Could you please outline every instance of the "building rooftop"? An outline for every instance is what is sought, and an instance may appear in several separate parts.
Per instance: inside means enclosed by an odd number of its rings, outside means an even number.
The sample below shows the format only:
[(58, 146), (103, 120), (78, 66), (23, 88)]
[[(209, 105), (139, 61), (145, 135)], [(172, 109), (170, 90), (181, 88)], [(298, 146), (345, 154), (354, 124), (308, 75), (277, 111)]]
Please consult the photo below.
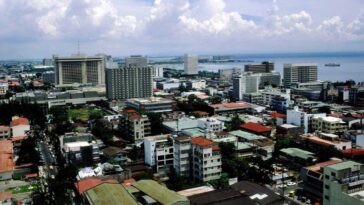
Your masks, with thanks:
[(29, 125), (29, 120), (27, 118), (21, 117), (16, 117), (18, 116), (14, 117), (13, 118), (10, 124), (10, 127), (12, 127), (20, 125)]
[(364, 154), (364, 149), (362, 148), (354, 148), (350, 149), (342, 150), (342, 152), (346, 157), (357, 156), (363, 156)]
[(323, 162), (322, 162), (306, 167), (308, 170), (321, 173), (321, 167), (322, 167), (338, 163), (342, 162), (342, 160), (341, 159), (333, 158), (327, 161)]
[(0, 132), (9, 132), (10, 131), (10, 127), (9, 126), (1, 125), (0, 126)]
[[(180, 195), (173, 191), (161, 185), (155, 181), (153, 180), (141, 180), (131, 185), (133, 186), (147, 195), (153, 199), (161, 204), (165, 205), (169, 205), (176, 204), (179, 202), (184, 202), (189, 200), (184, 196)], [(109, 203), (112, 204), (114, 203)]]
[(198, 194), (200, 194), (208, 192), (215, 190), (213, 187), (209, 186), (199, 186), (201, 187), (197, 187), (183, 190), (176, 192), (179, 194), (186, 197), (192, 196)]
[(256, 203), (247, 196), (231, 188), (226, 188), (224, 189), (220, 189), (212, 191), (194, 195), (189, 197), (190, 201), (191, 201), (191, 205), (238, 205), (242, 204), (247, 205), (255, 205)]
[(5, 172), (10, 171), (14, 169), (15, 164), (13, 160), (13, 145), (11, 140), (0, 140), (0, 172)]
[(234, 103), (228, 103), (214, 104), (210, 104), (211, 107), (222, 109), (237, 108), (250, 108), (251, 106), (251, 104), (246, 102), (236, 102)]
[(287, 155), (292, 156), (290, 157), (295, 157), (300, 158), (306, 160), (310, 158), (315, 158), (315, 154), (311, 152), (297, 148), (283, 148), (285, 149), (281, 149), (280, 152), (285, 153)]
[(93, 188), (92, 188), (85, 192), (85, 195), (88, 200), (94, 205), (107, 205), (111, 204), (130, 205), (138, 205), (138, 204), (134, 198), (121, 184), (109, 183), (102, 183)]
[(278, 126), (286, 129), (298, 128), (300, 127), (292, 124), (283, 124)]
[(279, 118), (286, 118), (287, 116), (283, 114), (276, 112), (270, 112), (270, 116), (274, 119)]
[(2, 202), (6, 200), (8, 200), (12, 198), (12, 192), (2, 191), (4, 192), (0, 192), (0, 202)]
[(203, 137), (194, 137), (193, 139), (192, 137), (191, 143), (202, 147), (206, 148), (210, 146), (214, 145), (214, 142), (210, 140)]
[(351, 161), (343, 161), (345, 162), (338, 163), (331, 165), (325, 166), (327, 167), (338, 171), (343, 169), (352, 168), (356, 166), (360, 166), (361, 164), (357, 162)]
[(119, 183), (116, 180), (112, 179), (106, 179), (106, 180), (98, 178), (87, 178), (85, 179), (84, 179), (75, 183), (75, 187), (76, 187), (79, 193), (82, 193), (100, 184), (105, 183)]
[(331, 123), (346, 123), (340, 118), (330, 116), (324, 117), (315, 116), (312, 118), (316, 119), (321, 118), (323, 121)]
[(239, 138), (243, 138), (248, 141), (261, 140), (267, 139), (266, 137), (254, 134), (244, 131), (238, 130), (233, 131), (229, 132), (229, 134), (235, 136)]
[(266, 126), (262, 125), (258, 123), (251, 122), (247, 122), (249, 123), (242, 124), (240, 127), (247, 130), (257, 133), (263, 133), (270, 132), (272, 129)]
[[(174, 121), (163, 122), (163, 125), (170, 128), (171, 129), (175, 131), (177, 131), (177, 126), (179, 131), (186, 129), (199, 127), (198, 126), (198, 121), (195, 119), (185, 118), (181, 118), (181, 119)], [(177, 125), (178, 122), (178, 127)]]
[(147, 98), (135, 98), (129, 99), (126, 101), (131, 103), (146, 104), (151, 104), (164, 102), (165, 103), (170, 103), (174, 102), (173, 100), (165, 98), (159, 97), (151, 97)]

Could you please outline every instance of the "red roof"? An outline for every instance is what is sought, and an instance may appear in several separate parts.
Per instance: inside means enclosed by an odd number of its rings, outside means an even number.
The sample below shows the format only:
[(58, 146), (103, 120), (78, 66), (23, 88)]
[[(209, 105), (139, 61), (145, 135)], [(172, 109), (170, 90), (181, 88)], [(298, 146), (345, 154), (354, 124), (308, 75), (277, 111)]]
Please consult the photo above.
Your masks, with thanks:
[(212, 147), (212, 150), (215, 151), (219, 151), (220, 149), (220, 147), (216, 145)]
[(210, 104), (210, 106), (214, 107), (218, 107), (233, 108), (246, 107), (250, 106), (250, 104), (245, 102), (237, 102), (233, 103), (228, 103), (214, 104)]
[(271, 130), (272, 129), (268, 127), (260, 124), (259, 123), (249, 122), (248, 123), (242, 124), (240, 127), (247, 130), (252, 131), (256, 133), (261, 133), (270, 132)]
[(137, 120), (141, 118), (142, 117), (138, 114), (133, 114), (129, 116), (131, 117), (130, 118), (134, 120)]
[(16, 118), (12, 120), (10, 125), (11, 127), (21, 125), (29, 125), (29, 120), (27, 118), (21, 117), (17, 117), (19, 118)]
[(354, 118), (363, 118), (364, 116), (364, 114), (361, 114), (355, 113), (350, 115)]
[(104, 180), (96, 178), (89, 178), (82, 180), (75, 183), (76, 188), (77, 188), (79, 193), (82, 193), (90, 189), (103, 183), (119, 183), (114, 179), (108, 179)]
[(192, 141), (192, 144), (198, 145), (202, 147), (206, 148), (213, 145), (214, 143), (214, 142), (210, 140), (203, 137), (194, 137), (196, 138), (192, 138), (191, 143)]
[(273, 119), (280, 118), (286, 118), (286, 115), (276, 112), (271, 112), (270, 114)]
[(197, 114), (201, 116), (207, 116), (210, 114), (208, 112), (200, 111), (194, 111), (193, 113)]
[(13, 159), (13, 145), (11, 140), (0, 140), (0, 172), (5, 172), (13, 170), (15, 165)]
[(4, 201), (10, 199), (12, 197), (12, 193), (10, 192), (0, 192), (0, 201)]
[(5, 132), (3, 131), (8, 132), (10, 131), (10, 127), (8, 126), (0, 125), (0, 131)]
[(27, 136), (16, 136), (12, 138), (12, 142), (20, 141), (24, 140), (28, 138)]
[(36, 173), (29, 173), (31, 174), (26, 174), (25, 177), (26, 179), (33, 178), (37, 177), (39, 175)]
[(346, 156), (363, 156), (364, 154), (364, 149), (360, 148), (353, 148), (351, 149), (347, 149), (342, 151), (342, 153)]

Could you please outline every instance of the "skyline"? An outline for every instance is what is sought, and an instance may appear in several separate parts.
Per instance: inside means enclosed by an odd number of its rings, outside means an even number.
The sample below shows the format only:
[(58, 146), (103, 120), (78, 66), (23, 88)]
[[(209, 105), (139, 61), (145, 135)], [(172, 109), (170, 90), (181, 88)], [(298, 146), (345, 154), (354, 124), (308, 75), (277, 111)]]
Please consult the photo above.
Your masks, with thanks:
[(132, 54), (155, 55), (179, 55), (185, 53), (208, 54), (281, 53), (333, 52), (338, 51), (363, 51), (364, 43), (364, 7), (360, 0), (335, 1), (323, 0), (319, 2), (312, 0), (302, 2), (298, 0), (245, 0), (236, 2), (232, 0), (202, 0), (198, 1), (178, 0), (139, 0), (135, 1), (129, 0), (122, 1), (102, 0), (53, 1), (49, 0), (35, 1), (25, 1), (17, 0), (9, 2), (0, 0), (0, 11), (3, 15), (0, 24), (3, 28), (0, 32), (0, 59), (29, 59), (49, 57), (53, 54), (58, 54), (64, 56), (76, 53), (79, 40), (81, 47), (80, 51), (87, 54), (106, 53), (115, 56), (126, 56)]

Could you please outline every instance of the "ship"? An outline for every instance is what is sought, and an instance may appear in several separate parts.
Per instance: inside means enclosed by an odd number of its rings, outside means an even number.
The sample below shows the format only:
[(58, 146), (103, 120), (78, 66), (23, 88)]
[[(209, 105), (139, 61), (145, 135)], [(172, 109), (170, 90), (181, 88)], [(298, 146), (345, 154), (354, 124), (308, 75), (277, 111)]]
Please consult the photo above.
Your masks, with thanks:
[(342, 66), (338, 63), (326, 63), (325, 66), (328, 67), (339, 67)]

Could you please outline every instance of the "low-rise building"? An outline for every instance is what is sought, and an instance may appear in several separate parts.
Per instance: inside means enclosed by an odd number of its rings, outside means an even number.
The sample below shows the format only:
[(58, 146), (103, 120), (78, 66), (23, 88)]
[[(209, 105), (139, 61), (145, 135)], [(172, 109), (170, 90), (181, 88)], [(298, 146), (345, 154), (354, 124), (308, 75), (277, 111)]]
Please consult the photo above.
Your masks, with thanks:
[(188, 177), (191, 176), (191, 164), (192, 149), (191, 138), (186, 136), (179, 136), (174, 138), (174, 144), (173, 142), (174, 152), (174, 166), (176, 173), (180, 176)]
[(146, 115), (141, 115), (134, 112), (128, 113), (127, 112), (121, 117), (120, 118), (120, 122), (119, 126), (122, 134), (127, 139), (133, 141), (141, 141), (143, 140), (145, 136), (149, 136), (151, 132), (151, 125), (149, 119)]
[(138, 98), (128, 99), (126, 102), (126, 106), (132, 108), (133, 108), (140, 112), (153, 112), (157, 113), (166, 112), (172, 112), (176, 107), (176, 102), (173, 100), (157, 97), (152, 97), (148, 98)]
[(338, 134), (342, 133), (347, 130), (347, 126), (343, 120), (339, 118), (329, 116), (327, 117), (313, 116), (311, 124), (312, 124), (312, 128), (314, 131), (318, 131), (326, 133)]
[(326, 113), (308, 113), (301, 110), (300, 111), (298, 107), (293, 107), (295, 108), (291, 110), (287, 110), (287, 122), (288, 124), (292, 124), (304, 128), (304, 132), (306, 133), (310, 131), (311, 131), (311, 119), (314, 117), (326, 117)]
[(192, 146), (192, 177), (199, 181), (205, 182), (217, 179), (219, 179), (221, 175), (221, 163), (222, 165), (221, 158), (220, 149), (217, 144), (212, 141), (202, 137), (195, 137), (197, 138), (192, 138), (191, 142)]
[(158, 135), (154, 136), (144, 137), (144, 158), (145, 163), (152, 167), (154, 167), (158, 173), (162, 176), (166, 176), (167, 172), (168, 174), (170, 170), (170, 168), (174, 166), (174, 158), (173, 154), (174, 154), (173, 148), (174, 148), (173, 144), (173, 140), (170, 135)]
[(9, 139), (11, 136), (11, 130), (9, 126), (0, 125), (0, 139)]
[(12, 179), (12, 177), (15, 165), (13, 157), (13, 145), (11, 140), (0, 140), (0, 180), (7, 180)]
[(297, 148), (284, 148), (280, 150), (280, 156), (283, 160), (287, 160), (289, 162), (293, 165), (298, 165), (299, 168), (300, 166), (301, 165), (307, 165), (306, 166), (311, 164), (317, 160), (317, 158), (314, 153), (304, 150)]
[(199, 128), (207, 131), (208, 132), (218, 132), (223, 131), (224, 127), (224, 122), (220, 121), (215, 118), (211, 117), (207, 117), (209, 118), (200, 118), (197, 120)]
[(259, 135), (262, 135), (268, 137), (270, 136), (272, 129), (269, 127), (262, 125), (258, 123), (250, 122), (246, 123), (245, 123), (240, 126), (243, 130)]
[(307, 134), (301, 137), (304, 139), (306, 139), (310, 142), (317, 145), (322, 146), (332, 146), (339, 150), (344, 150), (353, 148), (352, 147), (352, 142), (348, 140), (342, 139), (337, 135), (328, 133), (320, 133), (316, 134)]
[(29, 121), (27, 118), (17, 116), (13, 116), (15, 117), (12, 117), (12, 122), (11, 120), (10, 126), (12, 133), (12, 137), (25, 136), (27, 136), (27, 134), (26, 132), (30, 130), (30, 126)]
[(190, 89), (201, 90), (206, 88), (206, 80), (190, 80), (186, 82), (186, 85), (187, 89), (192, 90)]

